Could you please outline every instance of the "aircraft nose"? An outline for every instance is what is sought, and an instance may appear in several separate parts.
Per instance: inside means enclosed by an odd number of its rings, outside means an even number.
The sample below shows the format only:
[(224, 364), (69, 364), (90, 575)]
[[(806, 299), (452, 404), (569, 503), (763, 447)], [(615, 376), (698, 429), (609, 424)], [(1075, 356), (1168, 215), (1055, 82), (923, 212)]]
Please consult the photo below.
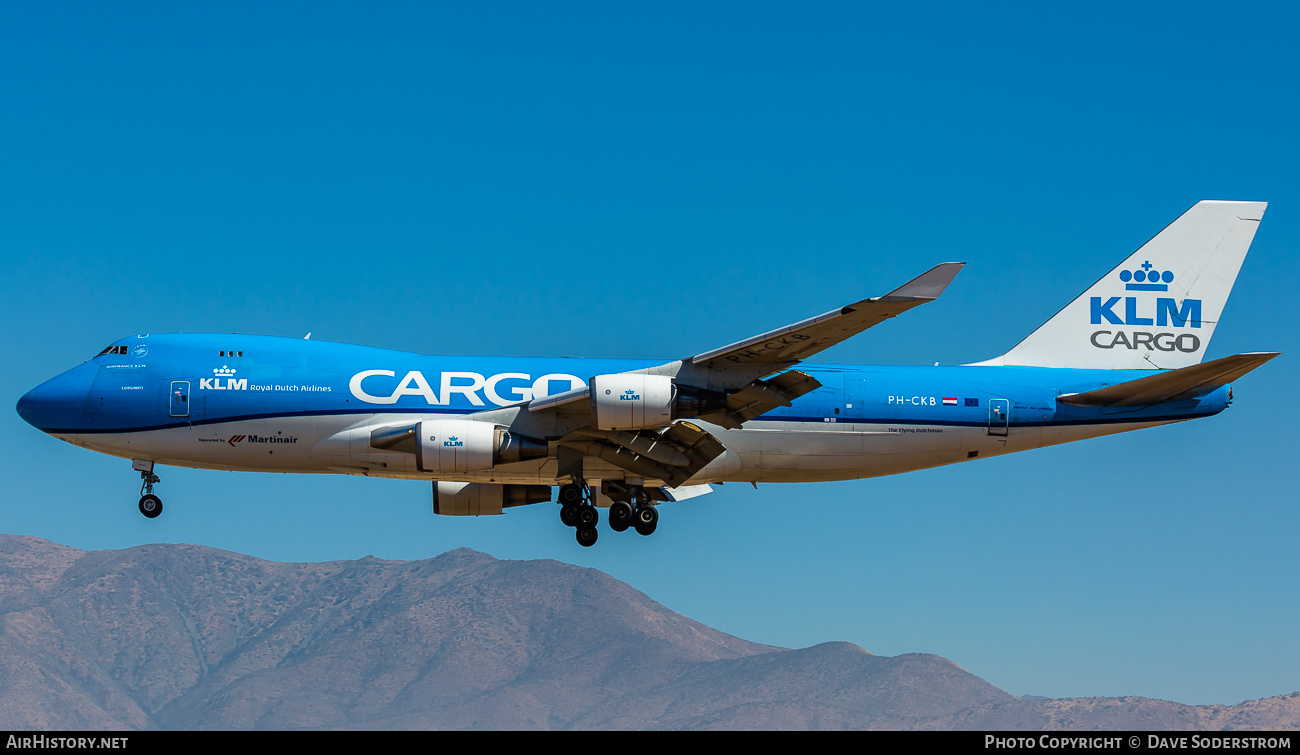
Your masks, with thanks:
[(81, 415), (95, 374), (95, 369), (74, 368), (43, 383), (19, 398), (16, 409), (22, 419), (36, 428), (46, 432), (75, 431), (80, 422)]

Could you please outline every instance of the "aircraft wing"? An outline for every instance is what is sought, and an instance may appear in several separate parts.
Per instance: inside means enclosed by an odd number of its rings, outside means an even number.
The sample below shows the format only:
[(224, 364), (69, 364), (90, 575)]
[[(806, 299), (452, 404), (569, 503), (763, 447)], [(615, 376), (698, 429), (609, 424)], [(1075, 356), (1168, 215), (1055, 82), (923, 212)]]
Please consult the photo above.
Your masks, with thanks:
[(689, 361), (695, 365), (707, 365), (716, 369), (747, 365), (772, 365), (772, 372), (790, 366), (851, 337), (883, 321), (917, 306), (937, 299), (966, 263), (942, 263), (886, 295), (863, 300), (790, 325), (694, 356)]
[[(880, 322), (939, 297), (965, 263), (943, 263), (883, 296), (866, 299), (806, 320), (679, 361), (616, 376), (594, 376), (588, 386), (526, 402), (508, 410), (489, 410), (473, 417), (488, 420), (506, 419), (502, 412), (511, 411), (511, 425), (524, 432), (531, 427), (537, 437), (559, 438), (559, 475), (578, 474), (583, 457), (596, 457), (640, 477), (662, 479), (670, 487), (679, 487), (726, 449), (710, 432), (683, 420), (693, 418), (729, 429), (739, 429), (745, 422), (822, 387), (813, 376), (787, 368)], [(606, 394), (646, 395), (655, 380), (662, 389), (659, 396), (690, 402), (695, 408), (684, 415), (660, 403), (653, 422), (608, 425), (599, 423), (595, 407)]]

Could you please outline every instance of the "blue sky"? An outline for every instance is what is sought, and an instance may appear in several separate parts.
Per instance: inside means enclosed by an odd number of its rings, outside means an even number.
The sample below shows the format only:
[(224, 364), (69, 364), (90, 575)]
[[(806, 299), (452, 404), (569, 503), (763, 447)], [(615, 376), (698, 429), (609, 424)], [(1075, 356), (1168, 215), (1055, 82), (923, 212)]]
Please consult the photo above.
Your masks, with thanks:
[(22, 393), (128, 333), (185, 330), (304, 336), (434, 353), (680, 358), (889, 290), (943, 260), (970, 263), (943, 298), (824, 353), (825, 361), (892, 364), (965, 363), (999, 355), (1200, 198), (1271, 202), (1209, 355), (1277, 349), (1285, 354), (1239, 382), (1232, 409), (1211, 419), (891, 478), (819, 485), (726, 486), (708, 497), (665, 507), (655, 537), (603, 533), (595, 549), (581, 549), (548, 504), (469, 521), (433, 516), (425, 483), (160, 469), (166, 515), (145, 521), (129, 462), (70, 447), (0, 412), (8, 504), (0, 508), (0, 531), (35, 535), (80, 548), (120, 548), (150, 542), (194, 542), (277, 560), (418, 559), (466, 545), (504, 559), (549, 558), (602, 569), (688, 616), (751, 640), (792, 647), (845, 639), (876, 653), (936, 652), (1016, 695), (1146, 695), (1192, 703), (1228, 703), (1300, 690), (1300, 565), (1294, 460), (1298, 246), (1296, 10), (1284, 3), (1109, 6), (788, 4), (390, 3), (378, 8), (313, 2), (196, 7), (54, 3), (0, 7), (0, 286), (7, 347), (0, 393), (12, 405)]

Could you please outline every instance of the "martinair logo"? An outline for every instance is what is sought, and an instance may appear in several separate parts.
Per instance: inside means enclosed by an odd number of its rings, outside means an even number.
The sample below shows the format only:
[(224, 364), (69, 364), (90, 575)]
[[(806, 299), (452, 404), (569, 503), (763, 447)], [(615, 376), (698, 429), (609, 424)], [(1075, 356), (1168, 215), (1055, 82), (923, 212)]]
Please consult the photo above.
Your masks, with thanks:
[[(1168, 297), (1155, 297), (1153, 308), (1150, 298), (1130, 295), (1123, 298), (1122, 313), (1115, 309), (1120, 305), (1121, 297), (1090, 297), (1090, 321), (1092, 325), (1153, 326), (1161, 328), (1202, 328), (1202, 300), (1187, 298), (1181, 301)], [(1109, 349), (1121, 346), (1132, 350), (1144, 345), (1149, 350), (1191, 352), (1198, 351), (1201, 344), (1198, 336), (1192, 333), (1154, 332), (1149, 331), (1097, 330), (1091, 336), (1090, 341), (1095, 348)], [(1173, 271), (1157, 269), (1148, 259), (1135, 270), (1123, 270), (1117, 275), (1125, 284), (1125, 290), (1133, 292), (1167, 292), (1175, 277)]]
[(248, 390), (248, 382), (246, 378), (235, 379), (233, 376), (237, 371), (225, 365), (212, 371), (216, 377), (210, 378), (200, 378), (199, 383), (200, 389), (209, 390)]
[(270, 436), (247, 435), (242, 434), (231, 436), (228, 442), (232, 447), (241, 442), (247, 441), (248, 443), (263, 444), (295, 444), (298, 440), (295, 435), (286, 436), (282, 435)]
[(627, 389), (619, 398), (620, 401), (637, 401), (641, 399), (641, 396), (633, 389)]

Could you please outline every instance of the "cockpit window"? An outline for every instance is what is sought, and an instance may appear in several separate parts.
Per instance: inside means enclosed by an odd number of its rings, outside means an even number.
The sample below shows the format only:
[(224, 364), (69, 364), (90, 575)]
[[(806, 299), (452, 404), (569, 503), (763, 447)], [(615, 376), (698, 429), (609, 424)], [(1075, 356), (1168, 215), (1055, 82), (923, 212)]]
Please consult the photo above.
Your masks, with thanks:
[(110, 345), (100, 352), (97, 356), (108, 354), (127, 355), (127, 345)]

